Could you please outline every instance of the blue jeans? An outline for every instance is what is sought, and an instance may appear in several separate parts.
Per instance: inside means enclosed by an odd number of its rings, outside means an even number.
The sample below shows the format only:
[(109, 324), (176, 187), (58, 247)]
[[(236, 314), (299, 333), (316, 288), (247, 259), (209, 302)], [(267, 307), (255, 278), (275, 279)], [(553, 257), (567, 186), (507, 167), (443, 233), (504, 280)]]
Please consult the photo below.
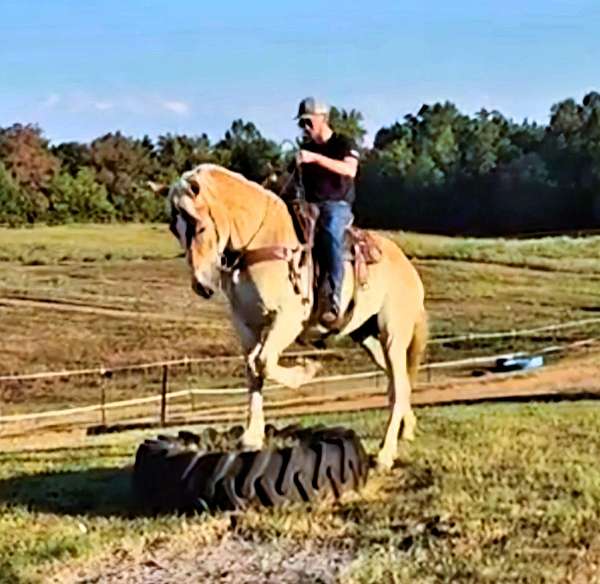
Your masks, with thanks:
[(316, 247), (320, 272), (319, 285), (320, 289), (324, 291), (324, 285), (327, 284), (327, 291), (333, 301), (339, 305), (344, 273), (345, 230), (352, 224), (353, 216), (350, 204), (344, 201), (327, 201), (318, 204), (320, 212), (315, 238)]

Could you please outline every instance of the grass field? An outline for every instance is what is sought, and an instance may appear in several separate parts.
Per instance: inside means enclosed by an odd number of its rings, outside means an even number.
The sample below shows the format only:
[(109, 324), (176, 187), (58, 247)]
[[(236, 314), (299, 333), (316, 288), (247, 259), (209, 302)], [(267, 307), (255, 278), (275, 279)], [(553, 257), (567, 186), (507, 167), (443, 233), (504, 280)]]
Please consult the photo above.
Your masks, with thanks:
[[(73, 262), (90, 262), (120, 260), (169, 259), (180, 253), (177, 244), (164, 225), (149, 224), (101, 225), (74, 225), (17, 229), (0, 228), (0, 261), (18, 263), (26, 265), (48, 265)], [(600, 270), (596, 260), (600, 255), (600, 236), (578, 238), (563, 236), (524, 240), (514, 239), (457, 238), (444, 236), (426, 235), (398, 232), (388, 232), (411, 257), (490, 262), (509, 265), (539, 267), (546, 263), (546, 267), (552, 267), (552, 261), (564, 268), (567, 262), (574, 270), (578, 267), (596, 272)]]
[[(598, 529), (600, 518), (600, 407), (597, 403), (581, 402), (560, 404), (463, 406), (419, 409), (420, 435), (413, 445), (403, 447), (400, 465), (388, 475), (373, 478), (360, 496), (351, 495), (333, 507), (328, 504), (316, 505), (309, 513), (305, 507), (255, 511), (235, 517), (223, 514), (208, 518), (132, 518), (126, 467), (131, 461), (140, 433), (90, 439), (72, 446), (0, 453), (0, 572), (4, 582), (49, 582), (49, 573), (66, 582), (85, 576), (124, 569), (119, 560), (134, 574), (152, 557), (160, 564), (178, 556), (201, 570), (202, 558), (226, 542), (232, 545), (250, 542), (257, 557), (265, 550), (262, 560), (265, 573), (278, 573), (277, 559), (266, 552), (273, 547), (294, 553), (305, 548), (314, 550), (306, 569), (322, 564), (325, 558), (344, 557), (345, 569), (337, 574), (340, 582), (564, 582), (568, 576), (583, 578), (599, 560)], [(376, 449), (384, 413), (332, 415), (318, 421), (349, 424), (360, 432), (370, 450)], [(224, 556), (220, 561), (223, 569), (235, 559)]]
[[(314, 578), (324, 574), (341, 582), (593, 582), (600, 559), (599, 404), (585, 401), (553, 404), (511, 404), (420, 408), (418, 440), (402, 449), (401, 463), (391, 474), (373, 478), (360, 496), (347, 498), (339, 504), (275, 510), (192, 519), (134, 517), (131, 512), (127, 467), (144, 432), (92, 438), (59, 434), (0, 440), (0, 582), (101, 582), (122, 570), (130, 570), (130, 582), (145, 582), (145, 570), (175, 569), (163, 582), (185, 581), (185, 569), (208, 581), (218, 572), (256, 582), (256, 574), (273, 574), (273, 581), (283, 581), (292, 560)], [(75, 226), (0, 231), (0, 374), (113, 365), (174, 357), (228, 355), (239, 352), (221, 300), (202, 302), (191, 293), (184, 261), (164, 226)], [(536, 240), (476, 240), (393, 233), (417, 267), (425, 283), (433, 336), (529, 327), (597, 316), (600, 293), (600, 238), (551, 238)], [(0, 408), (8, 413), (98, 402), (99, 378), (0, 384)], [(437, 360), (509, 350), (530, 349), (600, 334), (600, 324), (524, 339), (449, 344), (432, 348), (428, 359)], [(231, 385), (241, 382), (241, 366), (214, 364), (173, 372), (173, 389), (194, 384)], [(110, 383), (108, 400), (157, 392), (161, 372), (116, 376)], [(359, 431), (371, 451), (377, 450), (384, 412), (330, 415), (318, 421), (349, 424)], [(326, 360), (326, 372), (359, 370), (372, 367), (359, 353)]]

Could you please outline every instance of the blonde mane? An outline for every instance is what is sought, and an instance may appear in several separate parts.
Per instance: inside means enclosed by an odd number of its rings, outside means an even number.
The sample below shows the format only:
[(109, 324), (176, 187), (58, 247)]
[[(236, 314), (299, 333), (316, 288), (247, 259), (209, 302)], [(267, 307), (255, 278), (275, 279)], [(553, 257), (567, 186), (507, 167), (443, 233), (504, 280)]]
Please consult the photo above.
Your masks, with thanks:
[(259, 184), (246, 178), (241, 174), (216, 164), (212, 163), (201, 163), (193, 169), (182, 174), (183, 179), (188, 180), (195, 177), (201, 185), (205, 184), (210, 181), (214, 174), (219, 175), (223, 178), (228, 178), (241, 184), (241, 186), (249, 188), (256, 192), (256, 194), (264, 196), (281, 209), (287, 212), (287, 207), (281, 198), (271, 191), (263, 187)]

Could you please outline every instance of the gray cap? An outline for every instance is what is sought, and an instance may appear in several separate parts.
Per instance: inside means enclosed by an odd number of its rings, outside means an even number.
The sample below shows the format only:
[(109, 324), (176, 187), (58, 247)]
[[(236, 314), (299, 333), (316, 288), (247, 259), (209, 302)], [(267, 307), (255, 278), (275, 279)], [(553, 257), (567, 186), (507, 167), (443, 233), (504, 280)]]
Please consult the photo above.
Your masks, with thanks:
[(300, 119), (308, 117), (312, 115), (328, 115), (330, 111), (329, 107), (325, 102), (320, 101), (313, 97), (307, 97), (300, 102), (297, 115), (294, 119)]

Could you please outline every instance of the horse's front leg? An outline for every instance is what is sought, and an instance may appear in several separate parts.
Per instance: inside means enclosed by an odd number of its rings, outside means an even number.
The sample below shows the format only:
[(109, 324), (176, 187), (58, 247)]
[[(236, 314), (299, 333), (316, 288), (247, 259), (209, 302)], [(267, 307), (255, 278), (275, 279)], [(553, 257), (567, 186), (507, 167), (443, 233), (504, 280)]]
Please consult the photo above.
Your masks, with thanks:
[(298, 336), (302, 330), (301, 315), (289, 317), (285, 311), (274, 314), (270, 322), (255, 338), (261, 338), (247, 355), (246, 366), (249, 389), (249, 404), (248, 425), (243, 437), (243, 445), (248, 448), (261, 448), (263, 443), (265, 422), (264, 418), (262, 389), (265, 379), (270, 379), (287, 387), (296, 388), (312, 380), (319, 368), (319, 364), (314, 361), (310, 361), (303, 365), (288, 367), (280, 366), (279, 360), (282, 353)]
[(262, 342), (254, 354), (253, 367), (265, 377), (289, 388), (295, 389), (311, 381), (320, 368), (319, 364), (313, 360), (307, 361), (304, 365), (286, 366), (280, 365), (279, 360), (284, 350), (296, 340), (302, 331), (302, 314), (283, 310), (275, 315), (264, 335)]
[(265, 423), (264, 418), (262, 388), (264, 384), (264, 373), (255, 366), (256, 358), (262, 346), (260, 339), (260, 330), (256, 330), (250, 326), (234, 312), (233, 321), (236, 328), (245, 354), (246, 374), (248, 389), (248, 413), (246, 429), (241, 439), (243, 447), (250, 450), (258, 450), (263, 447)]
[[(263, 447), (265, 428), (262, 388), (264, 383), (264, 378), (263, 374), (257, 371), (253, 365), (255, 357), (251, 353), (247, 359), (246, 372), (248, 383), (249, 398), (247, 427), (242, 438), (242, 443), (245, 448), (252, 450), (258, 450)], [(256, 346), (258, 351), (259, 345)]]

